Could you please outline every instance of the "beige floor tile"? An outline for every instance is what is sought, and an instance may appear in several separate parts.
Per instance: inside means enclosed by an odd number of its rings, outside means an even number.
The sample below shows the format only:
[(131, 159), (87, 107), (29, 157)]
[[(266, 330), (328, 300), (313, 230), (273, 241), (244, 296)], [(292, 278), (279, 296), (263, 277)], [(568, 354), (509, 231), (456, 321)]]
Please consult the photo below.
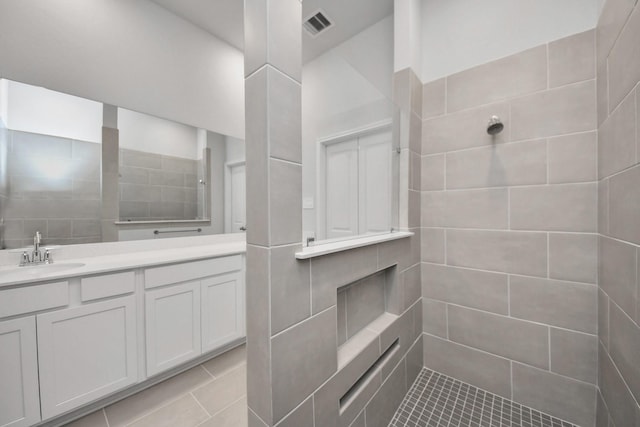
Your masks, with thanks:
[(206, 410), (211, 414), (215, 414), (228, 406), (242, 397), (246, 395), (246, 365), (242, 365), (208, 384), (194, 391), (193, 394)]
[(118, 427), (123, 426), (161, 407), (184, 394), (211, 381), (212, 378), (207, 371), (200, 366), (193, 368), (141, 392), (131, 396), (106, 408), (106, 413), (110, 427)]
[(246, 397), (241, 399), (224, 409), (202, 424), (198, 427), (248, 427), (248, 422), (247, 412), (248, 410)]
[(97, 411), (75, 421), (71, 423), (65, 425), (65, 427), (108, 427), (108, 425), (105, 416), (103, 409)]
[(188, 394), (148, 415), (133, 423), (127, 425), (133, 427), (193, 427), (198, 425), (209, 418), (209, 415), (205, 412), (192, 395)]
[(244, 344), (204, 363), (203, 364), (204, 368), (216, 377), (219, 377), (241, 365), (246, 363), (246, 346)]

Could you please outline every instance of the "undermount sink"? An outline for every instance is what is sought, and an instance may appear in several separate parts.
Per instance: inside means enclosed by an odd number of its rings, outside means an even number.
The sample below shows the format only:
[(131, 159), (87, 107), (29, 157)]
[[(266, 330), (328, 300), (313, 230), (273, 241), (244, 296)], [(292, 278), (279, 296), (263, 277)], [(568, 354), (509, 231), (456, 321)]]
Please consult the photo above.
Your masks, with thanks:
[(5, 268), (0, 269), (0, 284), (4, 283), (15, 282), (26, 280), (31, 280), (69, 270), (71, 270), (85, 266), (85, 263), (61, 262), (60, 263), (44, 264), (29, 266)]
[(31, 266), (27, 266), (19, 267), (20, 270), (27, 274), (39, 276), (40, 275), (55, 273), (66, 270), (71, 269), (78, 268), (86, 265), (83, 263), (53, 263), (51, 264), (43, 264)]

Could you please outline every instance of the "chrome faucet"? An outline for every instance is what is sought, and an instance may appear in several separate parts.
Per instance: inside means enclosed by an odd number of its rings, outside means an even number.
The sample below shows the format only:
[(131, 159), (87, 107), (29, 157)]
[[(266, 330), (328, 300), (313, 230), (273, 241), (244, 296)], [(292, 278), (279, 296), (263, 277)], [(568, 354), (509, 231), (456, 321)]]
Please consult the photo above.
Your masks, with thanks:
[(32, 261), (37, 259), (41, 261), (41, 254), (40, 250), (41, 240), (41, 233), (38, 231), (36, 231), (33, 241), (34, 241), (34, 246), (32, 256)]
[(44, 254), (41, 249), (41, 233), (37, 230), (33, 239), (33, 249), (30, 256), (25, 250), (22, 254), (21, 259), (19, 266), (23, 266), (43, 264), (49, 264), (53, 262), (51, 258), (49, 250), (45, 248)]

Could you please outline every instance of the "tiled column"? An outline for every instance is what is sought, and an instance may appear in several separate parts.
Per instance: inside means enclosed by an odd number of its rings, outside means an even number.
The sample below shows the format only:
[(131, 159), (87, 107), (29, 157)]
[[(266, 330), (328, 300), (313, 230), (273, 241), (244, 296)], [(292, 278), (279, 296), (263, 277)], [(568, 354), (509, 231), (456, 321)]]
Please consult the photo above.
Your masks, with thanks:
[(285, 417), (297, 426), (313, 425), (310, 396), (336, 369), (336, 319), (334, 307), (311, 316), (309, 262), (295, 260), (294, 253), (301, 248), (302, 217), (301, 200), (301, 6), (300, 0), (246, 0), (245, 5), (245, 74), (247, 173), (247, 347), (249, 426), (273, 426)]
[(103, 242), (118, 241), (118, 233), (114, 222), (119, 219), (119, 134), (117, 127), (117, 107), (105, 104), (103, 107), (102, 150), (102, 178), (101, 229)]

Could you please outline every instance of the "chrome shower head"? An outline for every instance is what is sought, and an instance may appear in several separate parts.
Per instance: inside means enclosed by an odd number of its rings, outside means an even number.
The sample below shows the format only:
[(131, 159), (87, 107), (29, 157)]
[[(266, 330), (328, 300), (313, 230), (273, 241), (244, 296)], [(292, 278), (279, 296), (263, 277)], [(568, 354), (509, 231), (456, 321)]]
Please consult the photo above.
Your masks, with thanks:
[(496, 135), (501, 132), (504, 128), (504, 124), (503, 124), (498, 116), (493, 115), (490, 119), (488, 123), (487, 129), (487, 133), (490, 135)]

